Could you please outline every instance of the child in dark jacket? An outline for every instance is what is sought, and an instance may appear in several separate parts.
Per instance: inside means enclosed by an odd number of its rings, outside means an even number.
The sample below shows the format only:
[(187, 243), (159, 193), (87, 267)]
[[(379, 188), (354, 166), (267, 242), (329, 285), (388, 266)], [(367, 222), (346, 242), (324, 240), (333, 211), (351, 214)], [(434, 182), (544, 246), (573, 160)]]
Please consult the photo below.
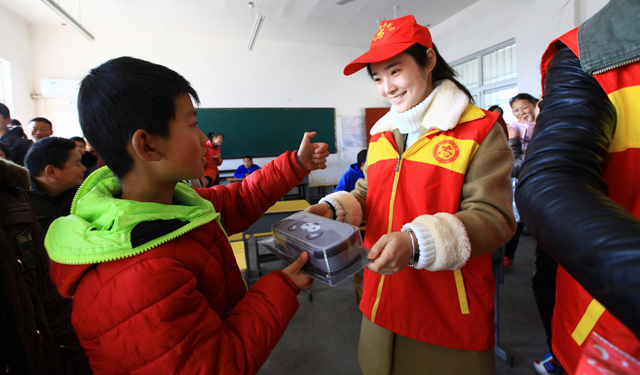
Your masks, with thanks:
[(312, 279), (298, 272), (309, 256), (303, 255), (289, 267), (264, 276), (247, 292), (226, 235), (244, 231), (281, 197), (298, 184), (312, 170), (326, 167), (327, 144), (309, 143), (315, 133), (305, 133), (299, 151), (285, 153), (239, 184), (196, 189), (180, 181), (200, 178), (204, 172), (206, 138), (199, 129), (192, 100), (198, 102), (197, 93), (182, 76), (165, 67), (129, 57), (111, 60), (92, 70), (81, 82), (78, 105), (82, 130), (109, 168), (101, 168), (86, 179), (74, 200), (70, 216), (58, 219), (50, 227), (45, 244), (52, 260), (51, 275), (62, 295), (74, 298), (73, 323), (95, 373), (184, 374), (255, 374), (266, 360), (299, 306), (295, 295), (311, 286)]

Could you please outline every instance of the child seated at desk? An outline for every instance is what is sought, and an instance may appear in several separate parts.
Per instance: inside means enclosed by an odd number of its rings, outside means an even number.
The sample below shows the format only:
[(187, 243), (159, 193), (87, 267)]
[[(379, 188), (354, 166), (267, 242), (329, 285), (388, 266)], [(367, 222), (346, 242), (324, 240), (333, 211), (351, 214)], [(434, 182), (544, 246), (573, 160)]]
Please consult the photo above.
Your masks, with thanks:
[(243, 183), (195, 189), (180, 181), (200, 178), (204, 174), (206, 136), (199, 130), (193, 102), (199, 103), (197, 93), (183, 77), (166, 67), (130, 57), (112, 59), (92, 70), (82, 81), (78, 99), (80, 122), (83, 132), (107, 165), (87, 178), (74, 199), (71, 214), (52, 223), (45, 241), (51, 260), (51, 277), (63, 297), (74, 297), (72, 321), (94, 371), (103, 374), (199, 374), (256, 373), (277, 343), (299, 306), (296, 294), (311, 286), (312, 278), (298, 272), (309, 257), (304, 254), (288, 268), (263, 276), (248, 292), (226, 235), (244, 231), (281, 197), (302, 181), (311, 170), (326, 168), (327, 144), (309, 143), (315, 133), (305, 133), (298, 151), (284, 153)]
[(359, 152), (357, 156), (357, 163), (351, 164), (350, 167), (343, 175), (335, 189), (334, 192), (343, 191), (349, 192), (354, 190), (356, 182), (360, 179), (364, 178), (364, 174), (362, 170), (367, 158), (367, 151), (366, 149)]
[(261, 168), (257, 165), (253, 163), (252, 157), (250, 155), (246, 155), (243, 159), (243, 164), (238, 167), (234, 173), (234, 178), (244, 178)]

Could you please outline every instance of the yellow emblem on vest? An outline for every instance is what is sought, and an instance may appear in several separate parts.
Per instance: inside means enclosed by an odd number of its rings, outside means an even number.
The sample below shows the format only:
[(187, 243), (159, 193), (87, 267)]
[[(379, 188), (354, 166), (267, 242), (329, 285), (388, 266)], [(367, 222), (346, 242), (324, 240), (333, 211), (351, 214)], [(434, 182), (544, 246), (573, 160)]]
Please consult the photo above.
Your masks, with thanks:
[(441, 163), (450, 163), (456, 160), (460, 154), (460, 151), (456, 143), (450, 140), (443, 140), (436, 145), (434, 149), (433, 155), (435, 159)]

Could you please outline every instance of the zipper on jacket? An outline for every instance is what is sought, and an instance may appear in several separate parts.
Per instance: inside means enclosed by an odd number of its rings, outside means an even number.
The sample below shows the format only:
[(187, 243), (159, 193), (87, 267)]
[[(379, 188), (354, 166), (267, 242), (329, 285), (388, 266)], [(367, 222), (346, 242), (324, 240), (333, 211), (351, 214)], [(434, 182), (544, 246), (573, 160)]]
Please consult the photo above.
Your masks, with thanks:
[(595, 71), (594, 71), (592, 75), (602, 74), (603, 73), (623, 66), (629, 64), (635, 63), (640, 61), (640, 57), (636, 57), (626, 61), (612, 65), (613, 66), (608, 67)]
[[(401, 167), (402, 159), (402, 155), (398, 155), (397, 163), (396, 165), (392, 191), (390, 202), (389, 214), (387, 234), (392, 232), (392, 228), (393, 216), (394, 209), (394, 205), (399, 178)], [(371, 322), (375, 324), (375, 319), (379, 305), (384, 282), (385, 278), (385, 275), (382, 275), (377, 289), (376, 299), (372, 311), (371, 318)]]

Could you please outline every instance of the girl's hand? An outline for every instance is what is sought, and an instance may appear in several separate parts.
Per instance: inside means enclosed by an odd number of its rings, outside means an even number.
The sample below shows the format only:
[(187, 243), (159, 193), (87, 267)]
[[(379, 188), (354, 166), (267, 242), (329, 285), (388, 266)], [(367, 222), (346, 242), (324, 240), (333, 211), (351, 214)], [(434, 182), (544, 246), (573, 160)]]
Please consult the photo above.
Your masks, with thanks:
[(508, 137), (510, 139), (519, 137), (519, 133), (517, 129), (510, 125), (507, 125)]
[(301, 269), (307, 261), (309, 256), (308, 252), (303, 252), (296, 261), (281, 271), (284, 273), (292, 280), (301, 291), (310, 289), (314, 279), (300, 272)]
[(325, 203), (317, 203), (319, 204), (312, 205), (305, 209), (304, 212), (306, 212), (331, 219), (332, 217), (331, 212), (327, 204)]
[(309, 171), (326, 168), (326, 159), (329, 155), (328, 148), (328, 144), (324, 143), (311, 143), (310, 141), (316, 134), (316, 132), (305, 132), (304, 136), (299, 148), (297, 155), (297, 160), (303, 168)]
[[(372, 271), (384, 275), (390, 275), (400, 271), (406, 267), (413, 255), (411, 234), (408, 232), (394, 232), (382, 236), (371, 249), (367, 258), (375, 260), (365, 267)], [(416, 242), (416, 253), (419, 251)]]

